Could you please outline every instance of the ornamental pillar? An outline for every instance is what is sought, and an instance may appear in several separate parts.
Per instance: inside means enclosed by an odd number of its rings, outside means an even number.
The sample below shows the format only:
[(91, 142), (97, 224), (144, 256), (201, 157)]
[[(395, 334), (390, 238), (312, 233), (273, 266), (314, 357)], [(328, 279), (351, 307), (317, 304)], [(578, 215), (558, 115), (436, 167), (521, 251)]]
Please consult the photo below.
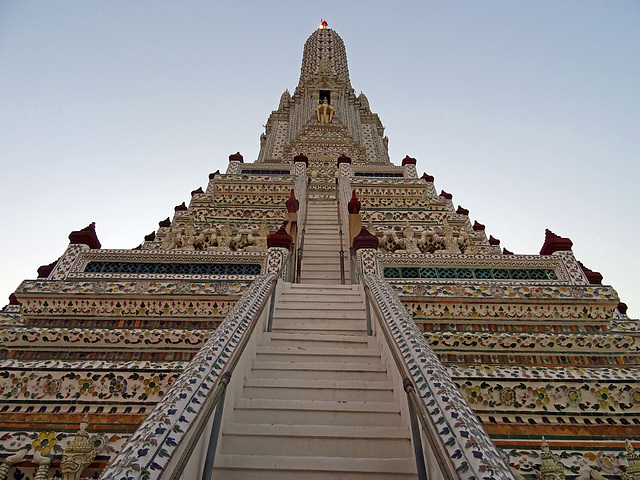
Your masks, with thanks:
[(348, 204), (349, 220), (349, 238), (350, 246), (353, 246), (355, 237), (361, 232), (362, 226), (362, 217), (360, 213), (361, 203), (358, 199), (354, 188), (352, 191), (352, 195), (351, 199)]
[(288, 278), (289, 273), (292, 268), (289, 264), (290, 253), (293, 248), (293, 239), (286, 231), (284, 223), (277, 232), (267, 236), (267, 248), (266, 273), (271, 273), (284, 279)]
[(344, 155), (340, 155), (337, 160), (337, 164), (340, 177), (345, 177), (350, 178), (352, 175), (352, 164), (351, 166), (352, 161), (350, 157)]
[(241, 168), (243, 163), (243, 156), (238, 152), (235, 154), (229, 155), (229, 163), (226, 174), (241, 174)]
[(357, 273), (362, 277), (379, 274), (377, 255), (379, 241), (377, 237), (368, 232), (368, 230), (363, 225), (359, 234), (353, 239), (353, 246), (356, 256)]
[(402, 161), (402, 165), (404, 168), (404, 178), (418, 178), (417, 176), (416, 163), (416, 159), (406, 155)]

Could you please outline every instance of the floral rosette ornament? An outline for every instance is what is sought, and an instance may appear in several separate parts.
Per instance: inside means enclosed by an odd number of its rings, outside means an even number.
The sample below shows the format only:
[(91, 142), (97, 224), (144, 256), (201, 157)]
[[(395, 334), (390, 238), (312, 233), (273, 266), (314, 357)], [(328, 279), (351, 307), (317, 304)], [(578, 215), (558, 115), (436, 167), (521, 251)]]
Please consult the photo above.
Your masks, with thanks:
[(127, 380), (123, 376), (119, 375), (110, 381), (109, 392), (114, 395), (122, 395), (126, 393), (127, 387)]
[(33, 440), (31, 444), (34, 450), (41, 452), (44, 456), (45, 455), (49, 454), (55, 445), (56, 445), (57, 441), (54, 431), (44, 431), (40, 432), (37, 438)]
[(45, 395), (55, 396), (60, 392), (61, 388), (61, 382), (57, 379), (53, 379), (49, 376), (43, 378), (40, 384), (42, 391)]

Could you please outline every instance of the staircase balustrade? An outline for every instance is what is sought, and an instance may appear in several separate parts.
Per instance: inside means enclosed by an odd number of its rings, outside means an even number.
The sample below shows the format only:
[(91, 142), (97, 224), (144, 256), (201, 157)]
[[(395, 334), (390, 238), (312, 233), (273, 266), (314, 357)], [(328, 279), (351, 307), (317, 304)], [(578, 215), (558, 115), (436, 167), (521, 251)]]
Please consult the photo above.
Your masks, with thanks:
[(307, 222), (308, 200), (308, 187), (311, 181), (311, 178), (308, 178), (305, 182), (306, 187), (304, 191), (304, 197), (301, 202), (302, 207), (303, 211), (302, 215), (303, 219), (302, 228), (298, 232), (298, 241), (297, 243), (298, 247), (296, 251), (296, 266), (295, 277), (292, 283), (300, 283), (301, 268), (302, 264), (302, 260), (304, 249), (304, 241), (306, 229)]
[(344, 215), (341, 209), (342, 204), (341, 201), (340, 179), (336, 177), (336, 199), (338, 219), (338, 224), (340, 244), (340, 249), (339, 253), (340, 257), (340, 276), (341, 284), (345, 285), (345, 255), (344, 248), (345, 244), (343, 232), (343, 221)]
[(304, 235), (306, 224), (308, 201), (308, 185), (310, 181), (306, 174), (306, 167), (301, 174), (299, 171), (295, 182), (295, 195), (299, 202), (298, 221), (302, 221), (302, 228), (297, 228), (296, 237), (294, 240), (296, 248), (290, 258), (292, 268), (288, 270), (289, 278), (292, 283), (299, 283), (299, 279), (301, 266), (304, 239)]
[(235, 392), (242, 388), (243, 378), (235, 378), (231, 375), (238, 364), (247, 365), (257, 344), (255, 332), (266, 331), (270, 311), (265, 308), (275, 289), (278, 281), (276, 275), (270, 273), (258, 277), (206, 343), (143, 422), (113, 461), (103, 472), (100, 480), (147, 480), (210, 479), (220, 425), (223, 420), (223, 408), (226, 393), (226, 403), (232, 403)]
[[(370, 324), (375, 333), (380, 332), (377, 336), (381, 347), (392, 358), (402, 382), (402, 389), (406, 391), (419, 479), (471, 480), (482, 479), (513, 479), (513, 475), (501, 456), (500, 450), (495, 446), (472, 410), (461, 395), (455, 383), (429, 345), (421, 332), (387, 282), (379, 276), (370, 274), (363, 277), (367, 304), (371, 304), (367, 311), (372, 318)], [(428, 448), (422, 448), (423, 442)]]
[(339, 224), (341, 229), (340, 234), (342, 247), (349, 253), (347, 256), (341, 248), (341, 270), (344, 277), (344, 263), (345, 256), (348, 260), (350, 275), (350, 280), (352, 284), (358, 283), (353, 279), (351, 252), (351, 245), (350, 238), (345, 239), (342, 232), (349, 232), (349, 218), (348, 205), (351, 193), (351, 186), (350, 177), (342, 175), (337, 179), (337, 189), (336, 196), (338, 203)]

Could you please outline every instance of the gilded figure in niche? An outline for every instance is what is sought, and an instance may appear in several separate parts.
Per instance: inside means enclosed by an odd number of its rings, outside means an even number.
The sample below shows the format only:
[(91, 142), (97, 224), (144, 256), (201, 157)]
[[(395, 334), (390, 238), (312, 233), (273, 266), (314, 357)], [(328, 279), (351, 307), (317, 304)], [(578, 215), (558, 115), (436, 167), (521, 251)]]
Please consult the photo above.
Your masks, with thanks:
[(316, 107), (317, 120), (321, 123), (331, 123), (335, 109), (332, 105), (329, 104), (326, 98)]

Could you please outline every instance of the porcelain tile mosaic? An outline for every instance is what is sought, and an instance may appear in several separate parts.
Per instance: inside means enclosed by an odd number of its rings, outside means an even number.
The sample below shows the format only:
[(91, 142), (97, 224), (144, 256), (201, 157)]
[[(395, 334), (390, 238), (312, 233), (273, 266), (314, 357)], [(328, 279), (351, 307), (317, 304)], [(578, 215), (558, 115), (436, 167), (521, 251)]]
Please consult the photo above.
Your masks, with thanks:
[(157, 478), (191, 423), (197, 416), (204, 399), (214, 387), (230, 355), (249, 325), (252, 319), (264, 305), (276, 280), (274, 275), (268, 274), (257, 279), (245, 295), (192, 361), (187, 366), (180, 377), (173, 383), (172, 387), (157, 405), (153, 412), (149, 415), (115, 459), (102, 474), (102, 479), (128, 480), (134, 475), (149, 480)]
[(457, 387), (395, 295), (383, 279), (370, 275), (365, 278), (366, 285), (369, 287), (381, 313), (401, 351), (422, 399), (435, 424), (439, 425), (440, 435), (449, 452), (451, 458), (462, 478), (512, 478), (509, 469), (504, 465), (500, 452), (493, 444), (470, 408), (461, 395)]

